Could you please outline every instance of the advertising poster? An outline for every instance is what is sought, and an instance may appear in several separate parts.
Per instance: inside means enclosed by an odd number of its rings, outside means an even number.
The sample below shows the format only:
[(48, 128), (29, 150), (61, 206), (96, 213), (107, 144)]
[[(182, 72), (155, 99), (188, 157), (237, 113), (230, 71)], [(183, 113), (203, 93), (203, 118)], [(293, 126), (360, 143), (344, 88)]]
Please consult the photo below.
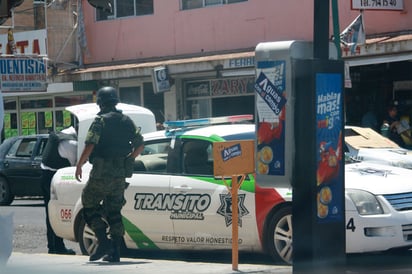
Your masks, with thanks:
[(255, 90), (257, 94), (256, 99), (257, 121), (257, 145), (256, 168), (256, 173), (264, 175), (285, 175), (285, 105), (287, 101), (285, 91), (286, 65), (286, 61), (281, 60), (279, 61), (261, 61), (257, 62), (257, 77), (255, 85)]
[(6, 113), (5, 115), (4, 113), (4, 137), (7, 138), (18, 135), (18, 131), (17, 128), (13, 128), (12, 125), (12, 120), (11, 115), (10, 113)]
[(64, 127), (68, 127), (71, 126), (72, 122), (71, 121), (71, 115), (69, 111), (64, 110), (63, 113), (63, 125)]
[(34, 112), (25, 112), (21, 114), (22, 133), (22, 135), (31, 135), (36, 133), (36, 116)]
[(35, 129), (36, 127), (36, 117), (35, 113), (31, 112), (29, 114), (29, 128), (31, 129)]
[(10, 114), (4, 114), (4, 128), (5, 138), (8, 138), (12, 136), (11, 133), (11, 118)]
[(29, 113), (25, 112), (21, 113), (21, 123), (22, 129), (26, 129), (29, 128)]
[(341, 221), (344, 217), (342, 196), (340, 193), (343, 189), (343, 175), (344, 167), (341, 166), (343, 153), (342, 148), (342, 134), (341, 130), (343, 121), (343, 112), (342, 79), (341, 74), (327, 73), (318, 73), (316, 76), (316, 100), (317, 144), (318, 148), (317, 163), (317, 216), (319, 222)]
[(45, 125), (43, 126), (46, 128), (52, 128), (53, 124), (53, 118), (52, 113), (51, 111), (48, 111), (44, 112)]

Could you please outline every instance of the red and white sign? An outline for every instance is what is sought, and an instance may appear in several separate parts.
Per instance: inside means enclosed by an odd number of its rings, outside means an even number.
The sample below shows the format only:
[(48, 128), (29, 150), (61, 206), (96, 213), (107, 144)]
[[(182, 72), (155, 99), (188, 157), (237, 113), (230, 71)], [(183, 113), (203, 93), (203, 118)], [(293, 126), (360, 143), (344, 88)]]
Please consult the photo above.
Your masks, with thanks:
[(350, 0), (352, 1), (351, 5), (352, 9), (357, 10), (402, 10), (404, 9), (403, 0)]
[[(47, 48), (46, 44), (47, 38), (47, 33), (45, 29), (41, 29), (43, 30), (39, 30), (20, 32), (15, 32), (13, 33), (16, 50), (18, 55), (31, 55), (29, 56), (38, 55), (47, 56)], [(0, 36), (0, 54), (4, 55), (7, 54), (12, 54), (8, 48), (8, 34), (4, 34)]]
[[(47, 59), (45, 58), (47, 55), (47, 48), (46, 44), (47, 33), (45, 29), (39, 30), (13, 33), (9, 34), (0, 35), (0, 54), (3, 56), (0, 59), (1, 91), (5, 93), (8, 92), (45, 92), (47, 89)], [(12, 40), (12, 47), (8, 44)]]

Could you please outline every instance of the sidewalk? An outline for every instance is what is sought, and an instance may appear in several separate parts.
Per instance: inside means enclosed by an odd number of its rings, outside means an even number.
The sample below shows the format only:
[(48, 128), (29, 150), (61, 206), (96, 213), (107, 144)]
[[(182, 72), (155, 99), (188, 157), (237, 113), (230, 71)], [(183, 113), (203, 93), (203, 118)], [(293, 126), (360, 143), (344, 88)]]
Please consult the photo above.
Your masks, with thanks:
[(152, 273), (161, 274), (179, 273), (180, 274), (189, 274), (217, 273), (221, 274), (238, 273), (251, 273), (256, 274), (261, 273), (292, 274), (292, 266), (257, 265), (253, 264), (238, 264), (238, 270), (232, 270), (232, 264), (213, 263), (201, 262), (192, 262), (168, 260), (140, 259), (122, 258), (120, 263), (109, 263), (100, 261), (94, 262), (89, 262), (87, 256), (77, 255), (73, 256), (65, 255), (33, 254), (14, 252), (9, 259), (5, 267), (0, 265), (0, 274), (50, 274), (97, 273), (118, 273), (127, 274), (131, 273), (146, 274)]

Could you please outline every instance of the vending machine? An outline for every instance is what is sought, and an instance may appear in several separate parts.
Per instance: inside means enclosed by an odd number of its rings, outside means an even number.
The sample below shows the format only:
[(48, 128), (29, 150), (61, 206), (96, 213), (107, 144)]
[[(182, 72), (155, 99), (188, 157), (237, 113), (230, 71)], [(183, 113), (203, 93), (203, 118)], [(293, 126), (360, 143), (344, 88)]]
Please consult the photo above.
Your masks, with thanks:
[(343, 61), (337, 59), (337, 50), (333, 43), (329, 43), (329, 59), (321, 60), (313, 57), (313, 43), (309, 41), (282, 41), (258, 44), (255, 51), (256, 67), (255, 97), (256, 101), (256, 155), (255, 160), (257, 184), (262, 187), (291, 187), (292, 193), (293, 257), (294, 264), (301, 266), (300, 262), (310, 263), (320, 259), (316, 263), (330, 259), (340, 261), (345, 255), (345, 221), (343, 133), (344, 125), (343, 117), (344, 65)]

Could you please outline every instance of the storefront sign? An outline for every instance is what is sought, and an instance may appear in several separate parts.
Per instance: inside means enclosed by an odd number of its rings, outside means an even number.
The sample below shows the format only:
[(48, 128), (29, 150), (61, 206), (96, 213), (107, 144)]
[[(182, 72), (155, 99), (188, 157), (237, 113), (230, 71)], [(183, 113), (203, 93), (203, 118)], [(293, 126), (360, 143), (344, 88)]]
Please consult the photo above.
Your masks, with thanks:
[(18, 58), (0, 58), (1, 91), (4, 92), (40, 92), (46, 92), (47, 88), (47, 63), (45, 59), (41, 58), (24, 57)]
[(371, 10), (403, 10), (403, 0), (352, 0), (352, 9)]
[(254, 84), (255, 80), (253, 76), (249, 78), (242, 78), (226, 79), (212, 80), (211, 82), (212, 96), (231, 95), (239, 95), (243, 94), (252, 93), (254, 92)]
[(203, 81), (201, 82), (196, 82), (188, 83), (186, 86), (186, 97), (188, 98), (195, 97), (199, 97), (210, 96), (210, 86), (209, 81)]
[[(14, 35), (14, 41), (16, 48), (17, 54), (34, 55), (38, 55), (47, 56), (47, 48), (46, 43), (47, 33), (45, 29), (42, 30), (29, 31), (21, 32), (14, 32), (13, 37)], [(3, 54), (11, 54), (7, 47), (8, 43), (8, 34), (4, 34), (0, 36), (0, 52), (3, 56)]]
[(216, 142), (213, 145), (214, 171), (214, 176), (227, 176), (245, 174), (254, 173), (254, 140), (244, 140), (242, 141), (238, 141)]
[(227, 69), (239, 68), (248, 67), (254, 67), (255, 65), (255, 60), (254, 56), (249, 57), (237, 58), (236, 58), (225, 60), (224, 64), (224, 68)]
[(165, 92), (170, 91), (170, 85), (168, 71), (166, 67), (164, 66), (161, 66), (153, 68), (153, 81), (154, 93), (161, 93)]

